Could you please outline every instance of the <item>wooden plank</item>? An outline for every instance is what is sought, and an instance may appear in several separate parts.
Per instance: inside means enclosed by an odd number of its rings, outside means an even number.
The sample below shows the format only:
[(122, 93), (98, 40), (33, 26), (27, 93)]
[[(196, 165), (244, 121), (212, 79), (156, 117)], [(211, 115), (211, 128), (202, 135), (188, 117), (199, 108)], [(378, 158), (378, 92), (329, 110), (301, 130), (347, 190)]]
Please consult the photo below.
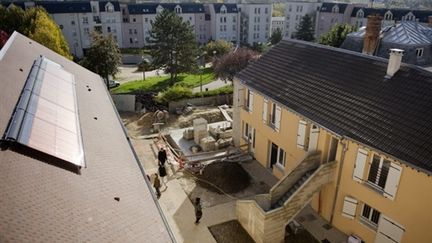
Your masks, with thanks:
[(233, 121), (231, 117), (229, 115), (226, 110), (221, 108), (221, 106), (218, 106), (219, 109), (223, 115), (226, 120), (226, 121), (231, 122)]

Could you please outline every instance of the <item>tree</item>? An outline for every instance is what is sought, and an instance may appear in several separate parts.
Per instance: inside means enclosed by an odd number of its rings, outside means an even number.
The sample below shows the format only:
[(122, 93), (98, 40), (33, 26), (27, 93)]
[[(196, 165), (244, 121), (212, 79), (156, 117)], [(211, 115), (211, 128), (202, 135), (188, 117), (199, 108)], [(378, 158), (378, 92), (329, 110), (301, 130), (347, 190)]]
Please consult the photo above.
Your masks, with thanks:
[(161, 68), (170, 73), (170, 82), (172, 86), (177, 78), (177, 74), (183, 72), (189, 72), (197, 69), (196, 57), (198, 54), (198, 48), (192, 26), (187, 22), (183, 22), (181, 18), (171, 11), (165, 9), (157, 15), (154, 22), (152, 23), (152, 27), (148, 41), (152, 45), (151, 54), (153, 58), (153, 66), (158, 69)]
[(43, 8), (39, 7), (34, 7), (24, 10), (14, 5), (10, 5), (7, 9), (0, 6), (0, 28), (10, 36), (15, 30), (27, 36), (35, 41), (64, 56), (69, 59), (73, 59), (70, 54), (68, 45), (59, 27)]
[(233, 45), (231, 42), (228, 42), (224, 40), (218, 40), (216, 41), (212, 41), (207, 44), (204, 48), (204, 50), (207, 54), (207, 57), (212, 56), (212, 57), (217, 56), (222, 56), (227, 53), (232, 49)]
[(282, 30), (280, 28), (276, 28), (275, 31), (272, 32), (270, 39), (271, 44), (274, 45), (278, 43), (282, 40)]
[(293, 38), (306, 41), (313, 41), (314, 39), (314, 32), (312, 20), (310, 16), (306, 14), (305, 16), (301, 18), (299, 25), (296, 27), (296, 31)]
[(151, 62), (146, 59), (143, 59), (141, 63), (138, 66), (137, 72), (138, 71), (144, 72), (143, 73), (143, 80), (145, 80), (146, 79), (145, 74), (146, 71), (148, 71), (152, 70), (152, 66)]
[(249, 63), (254, 61), (258, 59), (259, 55), (258, 53), (246, 48), (239, 48), (235, 51), (232, 51), (219, 58), (216, 58), (213, 62), (213, 67), (216, 77), (219, 78), (232, 81), (235, 75), (246, 67)]
[(116, 41), (113, 39), (112, 35), (104, 36), (96, 32), (92, 32), (92, 43), (85, 56), (81, 63), (85, 67), (94, 72), (98, 74), (104, 78), (109, 91), (109, 75), (114, 76), (119, 71), (118, 67), (121, 63), (121, 53)]
[(355, 27), (348, 24), (335, 24), (329, 32), (324, 35), (319, 39), (319, 43), (322, 44), (331, 46), (336, 47), (340, 47), (346, 38), (348, 34), (355, 31)]

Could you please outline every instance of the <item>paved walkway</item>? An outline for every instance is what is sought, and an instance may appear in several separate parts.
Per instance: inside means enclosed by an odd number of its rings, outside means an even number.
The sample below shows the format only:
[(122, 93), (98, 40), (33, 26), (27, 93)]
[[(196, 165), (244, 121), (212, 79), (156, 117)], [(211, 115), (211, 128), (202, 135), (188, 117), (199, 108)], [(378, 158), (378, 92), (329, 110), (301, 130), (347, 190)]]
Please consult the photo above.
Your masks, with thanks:
[[(143, 78), (143, 72), (136, 71), (137, 69), (137, 65), (121, 65), (119, 68), (119, 72), (116, 76), (116, 80), (120, 82), (120, 83), (124, 83), (136, 80), (142, 80)], [(157, 76), (157, 70), (151, 70), (153, 71), (149, 71), (145, 72), (146, 78)], [(163, 70), (159, 70), (159, 75), (165, 75), (165, 74)]]
[[(161, 191), (162, 195), (158, 201), (172, 230), (177, 242), (193, 242), (211, 243), (216, 242), (207, 227), (235, 219), (236, 219), (235, 210), (235, 201), (231, 201), (226, 203), (207, 208), (203, 208), (203, 216), (199, 224), (194, 224), (195, 219), (194, 208), (191, 202), (173, 173), (174, 168), (167, 166), (168, 179), (165, 179), (167, 186), (162, 186)], [(157, 172), (156, 148), (151, 139), (147, 140), (131, 140), (134, 146), (138, 156), (144, 167), (147, 174), (151, 175)]]

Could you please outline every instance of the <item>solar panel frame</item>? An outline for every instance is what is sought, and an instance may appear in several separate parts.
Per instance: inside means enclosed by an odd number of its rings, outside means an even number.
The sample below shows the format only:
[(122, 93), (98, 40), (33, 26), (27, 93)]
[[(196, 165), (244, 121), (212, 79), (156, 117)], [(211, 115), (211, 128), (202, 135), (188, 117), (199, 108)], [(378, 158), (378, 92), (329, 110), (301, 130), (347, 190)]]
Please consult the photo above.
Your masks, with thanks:
[(75, 89), (76, 83), (73, 75), (62, 68), (62, 66), (44, 57), (40, 57), (35, 61), (24, 86), (22, 93), (15, 109), (15, 111), (5, 135), (6, 140), (18, 143), (75, 165), (80, 168), (85, 166), (85, 161), (83, 145), (79, 120), (77, 98)]

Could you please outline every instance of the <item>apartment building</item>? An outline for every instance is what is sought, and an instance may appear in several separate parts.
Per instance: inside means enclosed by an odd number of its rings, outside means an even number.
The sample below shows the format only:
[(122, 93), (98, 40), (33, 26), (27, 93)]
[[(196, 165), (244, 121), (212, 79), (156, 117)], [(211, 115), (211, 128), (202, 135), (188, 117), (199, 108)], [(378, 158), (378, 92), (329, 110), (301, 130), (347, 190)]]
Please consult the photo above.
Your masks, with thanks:
[(252, 45), (258, 43), (266, 43), (271, 33), (272, 9), (272, 4), (238, 4), (238, 7), (241, 18), (240, 35), (241, 43), (246, 43)]
[(282, 31), (282, 33), (285, 33), (285, 17), (272, 17), (271, 32), (272, 33), (278, 29)]
[(323, 2), (316, 16), (315, 34), (317, 38), (318, 38), (330, 31), (333, 26), (337, 24), (343, 24), (351, 22), (351, 14), (355, 6), (356, 7), (366, 7), (366, 5), (356, 4), (352, 4), (332, 2)]
[(318, 2), (319, 1), (314, 2), (304, 1), (289, 1), (285, 3), (285, 31), (284, 35), (288, 38), (293, 38), (295, 31), (296, 33), (296, 28), (300, 22), (300, 21), (307, 13), (312, 19), (313, 23), (315, 23), (315, 19), (316, 13), (319, 9), (322, 3)]
[(350, 24), (359, 28), (367, 25), (367, 17), (370, 15), (376, 15), (381, 16), (383, 20), (382, 25), (383, 27), (390, 26), (402, 21), (412, 21), (421, 23), (425, 23), (425, 24), (429, 22), (429, 16), (432, 16), (432, 10), (421, 10), (399, 9), (372, 8), (358, 7), (354, 7), (351, 16)]
[[(70, 48), (70, 52), (75, 56), (80, 58), (84, 56), (84, 50), (90, 47), (91, 43), (91, 32), (97, 31), (105, 35), (111, 34), (121, 48), (123, 46), (122, 35), (122, 25), (120, 7), (118, 2), (100, 1), (78, 2), (59, 2), (37, 1), (35, 2), (22, 2), (12, 3), (24, 9), (39, 6), (45, 8), (49, 14), (59, 26)], [(5, 6), (10, 6), (8, 2)]]
[(231, 42), (235, 44), (239, 43), (240, 39), (240, 34), (239, 36), (240, 28), (240, 19), (239, 10), (237, 4), (225, 3), (212, 3), (207, 6), (208, 11), (210, 18), (210, 31), (211, 35), (209, 39), (212, 40), (217, 40), (222, 39)]
[(432, 241), (430, 226), (432, 197), (428, 192), (432, 189), (432, 142), (430, 134), (432, 93), (432, 73), (416, 66), (401, 63), (403, 50), (391, 49), (390, 60), (382, 58), (301, 41), (283, 40), (258, 60), (237, 75), (234, 81), (234, 141), (236, 145), (248, 144), (251, 152), (257, 161), (270, 170), (280, 181), (266, 194), (261, 194), (250, 200), (237, 200), (236, 210), (239, 221), (256, 242), (282, 242), (286, 226), (304, 206), (310, 204), (314, 210), (334, 227), (348, 235), (354, 235), (365, 242), (387, 243), (412, 242), (426, 243)]
[(402, 21), (390, 26), (382, 27), (382, 17), (378, 15), (369, 15), (366, 28), (362, 28), (358, 31), (349, 34), (341, 46), (341, 48), (378, 56), (385, 58), (389, 58), (389, 50), (392, 48), (396, 48), (404, 50), (404, 54), (402, 58), (402, 62), (423, 66), (428, 66), (432, 65), (432, 16), (430, 16), (428, 26), (415, 21)]

